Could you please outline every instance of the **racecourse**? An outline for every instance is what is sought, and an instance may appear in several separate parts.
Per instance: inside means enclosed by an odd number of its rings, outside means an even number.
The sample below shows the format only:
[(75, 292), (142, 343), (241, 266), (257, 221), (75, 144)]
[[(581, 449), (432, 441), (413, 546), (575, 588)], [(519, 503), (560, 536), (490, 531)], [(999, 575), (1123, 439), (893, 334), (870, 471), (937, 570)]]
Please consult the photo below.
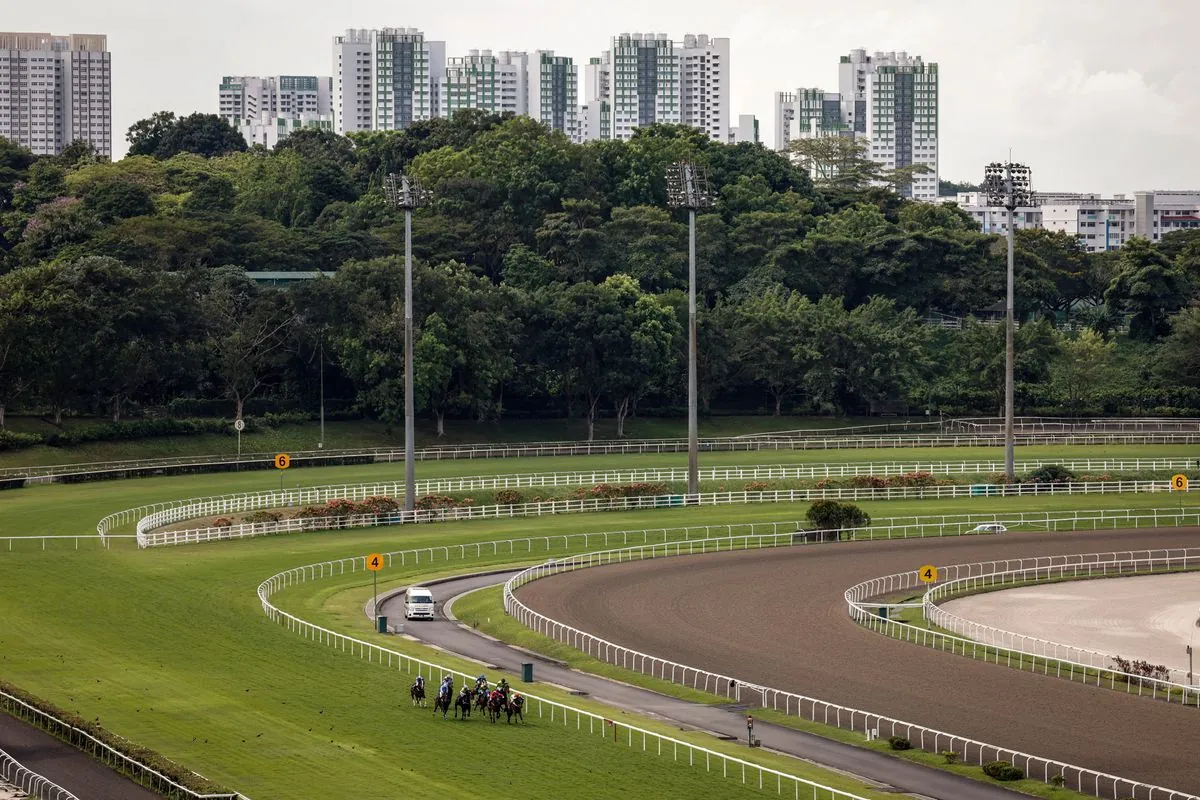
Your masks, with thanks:
[(1200, 792), (1200, 766), (1192, 756), (1200, 746), (1200, 729), (1195, 710), (953, 656), (885, 637), (857, 625), (848, 618), (843, 593), (848, 586), (872, 577), (932, 564), (965, 563), (1020, 556), (1186, 546), (1197, 537), (1194, 530), (1012, 533), (994, 537), (836, 544), (645, 561), (573, 572), (529, 583), (517, 593), (528, 606), (554, 619), (630, 648), (753, 682), (875, 712), (1078, 765), (1184, 791)]
[[(724, 798), (743, 790), (704, 774), (542, 726), (481, 734), (472, 727), (447, 728), (394, 702), (408, 680), (296, 637), (265, 619), (253, 590), (266, 577), (291, 566), (370, 552), (563, 533), (801, 519), (807, 503), (695, 508), (439, 524), (306, 534), (141, 552), (125, 539), (112, 542), (112, 550), (35, 540), (40, 535), (88, 533), (102, 515), (132, 506), (212, 493), (269, 489), (278, 486), (278, 474), (255, 472), (32, 487), (0, 493), (0, 535), (26, 538), (0, 555), (0, 675), (16, 684), (256, 799), (318, 796), (390, 797), (396, 785), (415, 797), (472, 797), (491, 792), (494, 769), (468, 759), (447, 773), (446, 753), (486, 752), (520, 776), (519, 791), (526, 797), (680, 796)], [(1162, 495), (1018, 498), (974, 498), (950, 501), (880, 501), (861, 504), (874, 516), (1037, 509), (1147, 507), (1163, 503)], [(362, 574), (285, 590), (278, 595), (280, 606), (323, 625), (366, 637), (360, 609), (372, 582)], [(419, 465), (419, 477), (616, 467), (679, 466), (678, 455), (431, 463)], [(990, 458), (994, 451), (923, 451), (771, 453), (771, 463)], [(288, 486), (396, 479), (399, 464), (285, 472)], [(1021, 457), (1179, 457), (1191, 447), (1028, 448)], [(407, 567), (381, 573), (381, 589), (424, 578), (447, 568)], [(386, 644), (470, 671), (476, 666), (395, 637), (387, 637)], [(706, 465), (764, 463), (762, 453), (714, 455)], [(726, 745), (702, 734), (683, 734), (666, 724), (657, 728), (717, 749)], [(771, 767), (792, 771), (812, 768), (762, 752)], [(514, 561), (503, 553), (471, 565), (484, 567)], [(599, 705), (563, 695), (561, 699), (599, 711)], [(848, 788), (863, 789), (851, 779), (840, 778)]]

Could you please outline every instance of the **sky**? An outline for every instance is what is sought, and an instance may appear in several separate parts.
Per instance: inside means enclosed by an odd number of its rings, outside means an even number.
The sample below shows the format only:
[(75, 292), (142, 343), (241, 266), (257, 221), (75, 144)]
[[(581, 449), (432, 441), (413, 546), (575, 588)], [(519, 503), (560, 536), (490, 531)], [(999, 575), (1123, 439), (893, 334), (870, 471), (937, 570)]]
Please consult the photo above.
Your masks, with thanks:
[(5, 0), (2, 26), (7, 30), (106, 34), (112, 54), (115, 156), (125, 153), (127, 127), (158, 110), (216, 112), (218, 83), (223, 75), (332, 74), (331, 38), (349, 28), (417, 27), (430, 39), (447, 41), (447, 56), (464, 55), (469, 49), (516, 50), (552, 49), (583, 64), (607, 48), (611, 36), (627, 32), (665, 32), (679, 42), (687, 32), (731, 39), (732, 114), (756, 114), (767, 145), (773, 145), (774, 93), (809, 86), (837, 92), (838, 57), (856, 48), (877, 51), (903, 50), (940, 65), (940, 177), (949, 180), (979, 182), (986, 162), (1012, 157), (1031, 166), (1035, 190), (1116, 193), (1150, 189), (1200, 189), (1200, 97), (1191, 56), (1200, 27), (1200, 4), (1190, 0), (972, 0), (813, 2), (806, 0), (606, 0), (602, 4), (553, 0), (457, 0), (451, 3), (403, 3), (381, 0), (208, 0), (202, 4), (175, 0), (56, 0), (34, 4)]

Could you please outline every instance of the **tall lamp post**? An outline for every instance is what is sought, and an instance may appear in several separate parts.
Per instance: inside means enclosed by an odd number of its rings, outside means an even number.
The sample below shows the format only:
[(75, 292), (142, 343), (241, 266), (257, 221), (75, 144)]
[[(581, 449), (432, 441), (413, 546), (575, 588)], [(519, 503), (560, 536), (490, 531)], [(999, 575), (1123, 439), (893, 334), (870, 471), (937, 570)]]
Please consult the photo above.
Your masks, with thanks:
[(403, 209), (405, 213), (404, 365), (405, 419), (405, 511), (413, 511), (415, 503), (415, 451), (413, 350), (412, 216), (414, 209), (426, 203), (430, 195), (413, 176), (391, 173), (385, 178), (384, 185), (386, 199), (392, 206)]
[(688, 495), (699, 494), (698, 453), (698, 421), (697, 417), (698, 395), (697, 360), (696, 255), (696, 210), (713, 206), (713, 199), (704, 169), (693, 163), (683, 161), (672, 164), (667, 171), (668, 205), (672, 208), (687, 208), (689, 217), (689, 271), (688, 306), (689, 310), (688, 349)]
[(1004, 206), (1008, 212), (1007, 242), (1006, 341), (1005, 377), (1005, 471), (1010, 482), (1015, 478), (1014, 429), (1014, 267), (1015, 211), (1018, 207), (1028, 207), (1033, 205), (1029, 167), (1021, 164), (992, 162), (985, 167), (984, 189), (987, 206)]

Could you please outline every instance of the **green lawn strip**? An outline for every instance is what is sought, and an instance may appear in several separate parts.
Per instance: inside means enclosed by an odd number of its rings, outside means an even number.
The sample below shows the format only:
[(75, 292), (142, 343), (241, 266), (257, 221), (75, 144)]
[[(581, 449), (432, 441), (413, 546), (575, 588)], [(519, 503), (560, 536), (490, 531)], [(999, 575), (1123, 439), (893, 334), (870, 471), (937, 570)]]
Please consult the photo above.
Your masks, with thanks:
[[(0, 493), (0, 504), (5, 512), (0, 518), (0, 536), (55, 535), (86, 535), (94, 532), (96, 523), (106, 514), (150, 503), (238, 492), (270, 491), (280, 486), (280, 474), (275, 470), (149, 478), (76, 484), (38, 485)], [(418, 463), (418, 478), (473, 475), (639, 468), (650, 466), (684, 466), (679, 454), (666, 455), (466, 460)], [(817, 451), (737, 453), (713, 454), (711, 465), (802, 463), (845, 461), (961, 461), (996, 456), (994, 452), (924, 449), (901, 451)], [(286, 487), (393, 481), (402, 481), (402, 463), (290, 470), (283, 474)], [(1076, 452), (1063, 452), (1061, 447), (1053, 455), (1068, 458), (1094, 458), (1119, 457), (1104, 448), (1075, 448)], [(1181, 454), (1134, 448), (1120, 457), (1163, 457)], [(1162, 506), (1174, 505), (1179, 499), (1164, 494), (1155, 502)], [(1052, 496), (1024, 500), (1054, 502)], [(967, 502), (981, 502), (989, 498), (971, 498)], [(1100, 501), (1101, 495), (1080, 495)], [(116, 532), (131, 532), (131, 524)], [(848, 453), (856, 455), (852, 460), (843, 457)]]
[[(492, 587), (473, 592), (455, 600), (452, 611), (457, 618), (468, 623), (477, 622), (479, 630), (502, 640), (566, 662), (573, 668), (635, 685), (692, 702), (715, 704), (728, 702), (726, 698), (656, 679), (591, 658), (580, 651), (530, 630), (506, 614), (503, 607), (502, 587)], [(977, 765), (947, 764), (943, 756), (918, 750), (893, 751), (886, 741), (867, 742), (862, 734), (764, 708), (756, 708), (752, 712), (756, 718), (823, 737), (945, 770), (988, 783), (998, 783), (982, 773)], [(1036, 796), (1054, 798), (1083, 798), (1088, 796), (1070, 790), (1056, 789), (1038, 780), (1027, 779), (1019, 782), (1005, 782), (1003, 786)]]
[[(376, 634), (363, 614), (363, 607), (372, 594), (371, 580), (355, 579), (325, 581), (293, 587), (276, 594), (277, 605), (315, 624), (471, 675), (483, 670), (477, 661), (460, 658), (441, 650), (421, 645), (403, 636)], [(753, 750), (686, 728), (681, 728), (614, 708), (596, 700), (576, 696), (544, 683), (526, 684), (516, 675), (503, 670), (485, 670), (492, 682), (503, 676), (519, 691), (531, 691), (541, 697), (597, 714), (624, 724), (649, 730), (824, 785), (872, 798), (895, 797), (894, 793), (881, 793), (846, 775), (764, 750)], [(635, 680), (643, 677), (627, 672), (628, 683), (658, 690), (671, 689), (671, 694), (687, 700), (714, 704), (724, 702), (722, 698), (682, 688), (663, 681)], [(381, 595), (389, 588), (405, 585), (413, 581), (444, 577), (462, 572), (427, 572), (412, 570), (410, 575), (392, 579), (379, 587)], [(528, 711), (531, 718), (538, 710), (535, 702)], [(768, 778), (767, 787), (775, 785), (775, 779)], [(750, 777), (757, 782), (757, 773), (750, 773)], [(550, 718), (547, 706), (543, 719)], [(648, 748), (655, 751), (656, 745), (651, 743)], [(572, 718), (567, 727), (575, 727)], [(614, 673), (624, 671), (608, 668)], [(400, 688), (407, 690), (407, 682)]]
[[(237, 452), (237, 437), (231, 422), (228, 434), (152, 437), (131, 440), (85, 443), (68, 447), (41, 446), (0, 453), (0, 467), (63, 464)], [(484, 423), (448, 419), (444, 437), (438, 438), (433, 422), (416, 420), (417, 447), (426, 447), (447, 444), (542, 441), (580, 441), (587, 437), (586, 420), (556, 419)], [(822, 429), (891, 423), (903, 420), (871, 418), (820, 418), (806, 417), (722, 416), (701, 419), (700, 434), (705, 438), (802, 429)], [(372, 420), (326, 422), (324, 441), (325, 449), (403, 447), (403, 429)], [(242, 433), (243, 453), (317, 449), (322, 430), (316, 421)], [(625, 437), (635, 439), (681, 438), (687, 435), (687, 419), (631, 418), (626, 420)], [(8, 416), (5, 424), (13, 432), (48, 434), (60, 430), (46, 419)], [(595, 425), (598, 439), (617, 439), (615, 420), (600, 419)], [(98, 418), (66, 418), (61, 429), (76, 429), (109, 422)]]

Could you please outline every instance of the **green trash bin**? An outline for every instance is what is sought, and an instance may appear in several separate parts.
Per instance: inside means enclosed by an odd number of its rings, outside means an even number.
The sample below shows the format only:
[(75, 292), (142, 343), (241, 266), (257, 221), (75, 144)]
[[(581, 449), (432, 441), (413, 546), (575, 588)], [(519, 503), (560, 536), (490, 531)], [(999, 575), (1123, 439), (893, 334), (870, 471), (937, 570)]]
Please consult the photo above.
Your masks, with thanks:
[(388, 616), (380, 615), (376, 617), (376, 629), (378, 633), (385, 634), (388, 632), (387, 627)]
[(881, 619), (888, 619), (888, 606), (881, 606), (878, 610), (879, 615)]
[(522, 663), (522, 680), (527, 683), (533, 682), (534, 679), (533, 674), (533, 663)]

